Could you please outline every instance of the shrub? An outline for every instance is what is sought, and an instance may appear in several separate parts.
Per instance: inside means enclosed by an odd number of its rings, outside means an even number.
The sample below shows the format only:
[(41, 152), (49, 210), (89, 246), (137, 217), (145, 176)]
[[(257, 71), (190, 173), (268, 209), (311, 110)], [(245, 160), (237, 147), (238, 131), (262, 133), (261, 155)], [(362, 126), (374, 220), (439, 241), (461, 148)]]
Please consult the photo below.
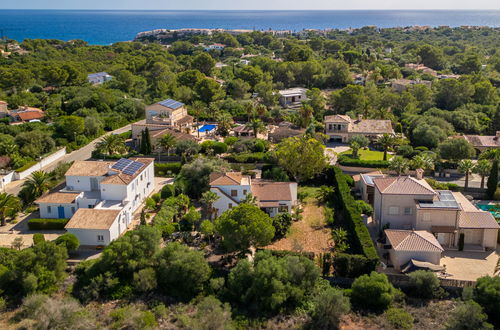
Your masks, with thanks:
[(281, 167), (273, 166), (269, 169), (265, 170), (263, 168), (262, 177), (264, 179), (271, 180), (281, 182), (286, 182), (290, 181), (289, 177), (285, 170), (284, 171)]
[(275, 238), (280, 238), (285, 237), (288, 232), (293, 221), (291, 214), (287, 213), (279, 213), (273, 218), (272, 219), (272, 224), (275, 229)]
[[(452, 330), (482, 329), (483, 330), (489, 329), (493, 330), (493, 326), (486, 322), (487, 316), (483, 311), (480, 305), (473, 300), (469, 300), (464, 303), (460, 303), (458, 306), (454, 308), (446, 323), (445, 329)], [(498, 313), (498, 309), (496, 312)]]
[(238, 138), (233, 136), (229, 136), (231, 137), (227, 137), (224, 139), (224, 143), (228, 145), (229, 146), (231, 146), (238, 141)]
[(77, 237), (73, 234), (69, 233), (65, 233), (57, 238), (55, 241), (56, 244), (65, 246), (68, 251), (73, 251), (77, 249), (80, 245), (80, 243)]
[(49, 219), (37, 218), (33, 218), (28, 221), (28, 226), (30, 230), (63, 230), (69, 219)]
[(459, 237), (458, 246), (459, 251), (463, 251), (464, 247), (464, 233), (460, 233)]
[(312, 329), (338, 329), (341, 317), (350, 310), (350, 306), (349, 299), (343, 295), (343, 291), (331, 287), (327, 287), (316, 295), (313, 299), (313, 303), (314, 307), (312, 313)]
[(366, 274), (359, 277), (353, 282), (351, 289), (351, 301), (355, 306), (359, 308), (378, 312), (386, 310), (392, 303), (396, 295), (396, 290), (388, 280), (387, 275), (373, 271), (368, 275)]
[(409, 330), (413, 328), (414, 318), (408, 312), (401, 308), (389, 308), (385, 313), (386, 320), (393, 328), (398, 329), (402, 329)]
[(440, 282), (434, 272), (422, 270), (418, 270), (413, 272), (408, 275), (409, 279), (410, 291), (413, 296), (421, 298), (430, 299), (436, 296), (440, 288)]
[(33, 236), (33, 244), (36, 245), (37, 245), (45, 241), (45, 238), (43, 234), (39, 233), (35, 233)]
[(369, 204), (362, 200), (356, 200), (356, 204), (361, 213), (367, 215), (367, 216), (371, 216), (373, 213), (373, 207)]
[(265, 162), (266, 157), (266, 153), (262, 152), (257, 152), (253, 153), (245, 152), (246, 153), (233, 154), (226, 156), (226, 160), (230, 162), (243, 163), (248, 163)]
[(500, 307), (500, 277), (496, 276), (494, 277), (486, 276), (478, 279), (475, 286), (474, 291), (474, 300), (480, 304), (488, 315), (492, 323), (496, 326), (500, 326), (500, 313), (499, 315)]
[(154, 166), (155, 176), (166, 177), (175, 175), (179, 173), (181, 169), (182, 165), (181, 163), (155, 163)]
[(171, 184), (166, 184), (168, 185), (163, 186), (161, 190), (160, 195), (162, 199), (166, 199), (170, 197), (175, 197), (176, 193), (175, 190), (175, 186)]
[(333, 260), (333, 266), (336, 276), (343, 277), (355, 278), (365, 274), (369, 273), (374, 270), (379, 260), (373, 259), (369, 259), (362, 255), (357, 254), (335, 253)]
[(346, 155), (340, 155), (338, 159), (338, 163), (343, 166), (356, 167), (377, 168), (388, 168), (390, 163), (389, 161), (379, 160), (366, 160), (354, 159)]

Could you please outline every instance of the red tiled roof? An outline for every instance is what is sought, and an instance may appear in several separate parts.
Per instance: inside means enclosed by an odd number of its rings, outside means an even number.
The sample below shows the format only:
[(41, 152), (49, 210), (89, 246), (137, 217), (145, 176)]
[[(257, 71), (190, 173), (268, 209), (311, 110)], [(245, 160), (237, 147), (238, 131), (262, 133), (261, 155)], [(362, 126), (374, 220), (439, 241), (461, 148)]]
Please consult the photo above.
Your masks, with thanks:
[(292, 195), (290, 185), (293, 183), (287, 182), (276, 182), (260, 181), (254, 180), (251, 185), (251, 191), (254, 196), (261, 202), (280, 201), (292, 201)]
[(240, 185), (243, 178), (244, 177), (241, 172), (229, 172), (225, 173), (211, 173), (210, 176), (209, 181), (211, 186), (224, 185)]
[(412, 177), (408, 176), (399, 176), (401, 177), (396, 177), (376, 178), (373, 180), (375, 185), (380, 192), (384, 194), (400, 194), (423, 195), (435, 195), (436, 193), (429, 185), (425, 180), (418, 180)]
[(478, 229), (496, 229), (500, 228), (497, 222), (491, 213), (483, 211), (467, 212), (461, 211), (459, 214), (459, 228)]
[(444, 251), (444, 250), (437, 240), (434, 235), (426, 231), (400, 230), (396, 230), (387, 229), (385, 232), (387, 238), (392, 247), (396, 251), (417, 251), (436, 252), (440, 252)]
[(16, 113), (17, 116), (23, 121), (27, 121), (44, 118), (45, 115), (43, 111), (41, 110), (28, 110), (24, 111), (21, 111)]

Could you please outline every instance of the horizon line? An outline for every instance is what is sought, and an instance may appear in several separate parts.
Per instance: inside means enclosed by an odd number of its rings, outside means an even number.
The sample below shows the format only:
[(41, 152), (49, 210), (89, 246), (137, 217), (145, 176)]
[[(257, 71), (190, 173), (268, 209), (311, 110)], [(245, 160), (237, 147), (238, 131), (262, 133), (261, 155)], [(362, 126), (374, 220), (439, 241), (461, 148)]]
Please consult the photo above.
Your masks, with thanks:
[(301, 11), (500, 11), (500, 8), (483, 8), (479, 9), (467, 8), (429, 8), (425, 9), (419, 8), (405, 8), (387, 9), (367, 8), (335, 9), (285, 9), (287, 10), (279, 9), (158, 9), (135, 9), (129, 8), (125, 9), (95, 8), (0, 8), (0, 10), (21, 10), (44, 11), (48, 10), (69, 11), (94, 11), (98, 10), (103, 11), (276, 11), (280, 12)]

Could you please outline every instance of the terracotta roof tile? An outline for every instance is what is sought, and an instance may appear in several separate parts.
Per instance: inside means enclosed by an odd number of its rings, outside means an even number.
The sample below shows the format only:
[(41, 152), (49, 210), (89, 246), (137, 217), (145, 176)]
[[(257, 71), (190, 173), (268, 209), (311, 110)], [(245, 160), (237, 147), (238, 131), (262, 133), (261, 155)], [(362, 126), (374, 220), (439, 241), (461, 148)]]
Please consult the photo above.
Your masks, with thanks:
[(251, 191), (254, 196), (261, 202), (278, 201), (288, 201), (292, 200), (291, 186), (292, 182), (280, 182), (260, 181), (254, 180), (251, 185)]
[(66, 176), (105, 176), (109, 172), (110, 168), (115, 162), (93, 161), (75, 161), (68, 171), (66, 172)]
[(70, 204), (74, 203), (77, 196), (80, 195), (80, 192), (57, 192), (49, 194), (48, 194), (39, 198), (34, 202), (38, 204), (43, 203), (51, 203)]
[(350, 122), (353, 120), (347, 115), (332, 115), (328, 116), (325, 116), (324, 120), (325, 124), (327, 122)]
[(79, 208), (75, 213), (68, 223), (66, 224), (65, 229), (109, 229), (115, 220), (118, 216), (122, 210), (111, 210), (93, 209)]
[(425, 180), (418, 180), (412, 177), (408, 176), (399, 176), (401, 177), (396, 177), (376, 178), (373, 180), (375, 185), (380, 192), (384, 194), (399, 194), (422, 195), (435, 195), (436, 193)]
[(437, 240), (434, 235), (426, 231), (400, 230), (396, 230), (386, 229), (385, 233), (389, 242), (392, 246), (395, 251), (417, 251), (436, 252), (440, 252), (444, 251), (444, 250)]
[(211, 186), (224, 185), (240, 185), (244, 177), (248, 178), (247, 176), (243, 176), (241, 172), (228, 172), (226, 173), (212, 173), (211, 172), (209, 181)]
[(368, 120), (362, 119), (364, 120), (360, 120), (352, 121), (349, 125), (348, 131), (351, 133), (377, 134), (382, 134), (386, 133), (390, 134), (394, 134), (394, 129), (393, 131), (391, 120)]
[(496, 229), (500, 228), (497, 222), (491, 213), (484, 211), (468, 212), (461, 211), (459, 214), (459, 227), (461, 228), (478, 229), (482, 228), (483, 229)]
[(465, 139), (469, 142), (475, 147), (490, 147), (494, 148), (496, 147), (500, 147), (500, 138), (496, 136), (490, 136), (468, 135), (464, 135)]

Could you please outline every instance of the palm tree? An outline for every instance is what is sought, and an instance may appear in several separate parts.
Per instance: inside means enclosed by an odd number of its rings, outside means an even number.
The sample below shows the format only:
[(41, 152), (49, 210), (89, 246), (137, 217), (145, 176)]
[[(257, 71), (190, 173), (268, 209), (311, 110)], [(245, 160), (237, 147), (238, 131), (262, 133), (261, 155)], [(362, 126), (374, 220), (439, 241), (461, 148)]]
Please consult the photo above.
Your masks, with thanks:
[(200, 199), (201, 203), (203, 203), (206, 207), (209, 218), (211, 219), (214, 212), (213, 204), (219, 199), (219, 196), (214, 192), (209, 190), (203, 193)]
[(306, 128), (310, 123), (313, 117), (314, 110), (309, 104), (305, 103), (303, 103), (302, 106), (299, 111), (300, 116), (301, 120), (301, 126), (304, 128)]
[(421, 154), (414, 156), (412, 160), (411, 159), (411, 164), (414, 169), (416, 169), (420, 168), (424, 170), (433, 170), (435, 166), (433, 157), (428, 153), (421, 153)]
[(265, 132), (266, 128), (266, 127), (260, 119), (252, 119), (247, 125), (248, 127), (252, 128), (255, 139), (259, 133), (261, 133)]
[(175, 147), (177, 141), (176, 140), (175, 136), (169, 133), (167, 133), (161, 138), (158, 144), (162, 148), (167, 152), (167, 156), (169, 156), (169, 153), (171, 149)]
[(395, 171), (398, 176), (402, 174), (406, 173), (409, 168), (409, 161), (406, 159), (400, 156), (396, 156), (390, 159), (389, 169)]
[(383, 158), (384, 161), (387, 160), (387, 152), (391, 149), (393, 148), (396, 143), (396, 138), (389, 134), (385, 133), (383, 135), (378, 138), (376, 142), (382, 147), (384, 151)]
[(110, 134), (105, 136), (97, 143), (96, 148), (101, 154), (111, 155), (116, 154), (122, 154), (126, 152), (127, 148), (125, 144), (125, 141), (123, 137), (119, 135)]
[(247, 115), (247, 121), (250, 122), (251, 118), (255, 116), (255, 107), (253, 103), (254, 102), (248, 102), (244, 104), (244, 109)]
[(217, 131), (219, 135), (224, 136), (228, 136), (229, 132), (233, 125), (233, 119), (231, 115), (226, 112), (222, 112), (217, 114), (216, 118), (217, 122)]
[(473, 172), (480, 175), (481, 177), (481, 189), (484, 189), (485, 177), (489, 175), (492, 167), (492, 164), (486, 159), (480, 159), (476, 164), (476, 165), (473, 170)]
[(243, 203), (244, 203), (252, 205), (257, 205), (257, 199), (252, 193), (248, 193), (244, 196), (246, 197), (240, 202)]
[(203, 102), (199, 101), (194, 101), (190, 109), (191, 114), (194, 116), (195, 120), (196, 121), (195, 126), (197, 129), (198, 138), (200, 137), (199, 126), (199, 117), (201, 116), (205, 109), (205, 106)]
[(7, 218), (14, 218), (17, 213), (21, 208), (21, 203), (19, 198), (7, 193), (0, 193), (0, 216), (1, 226), (5, 226)]
[(465, 190), (468, 189), (469, 177), (470, 173), (471, 173), (475, 166), (475, 164), (469, 159), (464, 159), (459, 162), (458, 171), (465, 174), (465, 184), (464, 188)]
[(43, 171), (34, 171), (31, 175), (22, 185), (23, 190), (26, 189), (31, 197), (35, 199), (39, 197), (44, 193), (49, 190), (50, 186), (50, 178), (49, 174)]

